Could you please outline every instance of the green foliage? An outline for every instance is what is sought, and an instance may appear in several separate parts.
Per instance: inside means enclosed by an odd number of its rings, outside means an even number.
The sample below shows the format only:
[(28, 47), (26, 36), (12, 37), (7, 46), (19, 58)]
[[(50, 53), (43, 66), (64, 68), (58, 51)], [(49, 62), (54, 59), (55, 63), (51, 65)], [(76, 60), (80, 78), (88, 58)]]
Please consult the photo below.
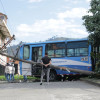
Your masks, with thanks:
[(96, 61), (96, 66), (95, 71), (98, 75), (99, 72), (100, 75), (100, 53), (97, 53), (91, 52), (91, 56), (95, 59), (99, 59)]
[(97, 53), (91, 52), (91, 56), (95, 59), (96, 57), (96, 59), (100, 59), (100, 53)]
[(0, 80), (6, 80), (5, 76), (3, 75), (1, 75), (0, 78)]
[[(84, 21), (83, 26), (84, 24), (89, 34), (88, 39), (89, 39), (89, 43), (91, 43), (91, 44), (95, 49), (95, 47), (99, 47), (100, 45), (100, 0), (91, 0), (90, 7), (91, 5), (91, 7), (88, 12), (90, 14), (83, 16), (82, 20), (83, 19)], [(100, 72), (99, 74), (100, 70), (100, 53), (95, 53), (91, 52), (91, 56), (96, 60), (96, 66), (95, 70), (96, 72), (95, 76), (99, 76), (98, 75), (100, 76)]]
[(100, 74), (100, 62), (99, 60), (96, 64), (96, 68), (95, 71)]
[(90, 7), (91, 5), (91, 7), (88, 12), (90, 14), (82, 17), (84, 18), (82, 18), (84, 21), (83, 26), (84, 24), (89, 34), (89, 38), (88, 36), (89, 40), (89, 41), (93, 46), (97, 47), (96, 46), (100, 45), (100, 0), (91, 0)]
[(91, 52), (91, 56), (95, 59), (96, 58), (96, 54), (93, 52)]
[(87, 77), (90, 78), (91, 78), (94, 79), (92, 78), (96, 79), (100, 79), (100, 73), (95, 72), (97, 73), (94, 74)]
[[(14, 75), (14, 79), (17, 80), (23, 80), (23, 75)], [(27, 79), (29, 80), (36, 79), (40, 79), (38, 78), (30, 76), (27, 76)], [(5, 76), (3, 75), (1, 75), (0, 78), (0, 80), (6, 80)]]

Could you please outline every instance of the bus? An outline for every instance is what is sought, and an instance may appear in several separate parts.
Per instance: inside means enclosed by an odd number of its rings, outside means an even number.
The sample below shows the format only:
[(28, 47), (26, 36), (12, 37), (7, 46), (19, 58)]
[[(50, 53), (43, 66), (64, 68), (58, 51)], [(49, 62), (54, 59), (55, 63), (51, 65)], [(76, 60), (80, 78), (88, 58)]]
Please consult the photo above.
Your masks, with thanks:
[[(91, 45), (88, 44), (88, 40), (86, 39), (78, 39), (76, 40), (70, 40), (54, 41), (49, 41), (37, 43), (27, 43), (23, 44), (20, 48), (20, 59), (22, 59), (35, 62), (41, 62), (41, 58), (45, 55), (45, 52), (47, 52), (49, 57), (51, 58), (51, 61), (52, 65), (57, 65), (57, 66), (70, 68), (83, 70), (90, 71), (92, 70), (91, 59), (90, 52), (91, 54)], [(41, 67), (35, 64), (30, 64), (22, 62), (20, 62), (20, 74), (23, 75), (29, 75), (37, 77), (40, 77), (41, 71)], [(72, 80), (72, 78), (75, 78), (81, 75), (79, 73), (64, 71), (56, 69), (51, 69), (50, 72), (50, 80), (55, 80), (61, 78), (62, 75), (65, 79), (67, 76), (69, 80)]]

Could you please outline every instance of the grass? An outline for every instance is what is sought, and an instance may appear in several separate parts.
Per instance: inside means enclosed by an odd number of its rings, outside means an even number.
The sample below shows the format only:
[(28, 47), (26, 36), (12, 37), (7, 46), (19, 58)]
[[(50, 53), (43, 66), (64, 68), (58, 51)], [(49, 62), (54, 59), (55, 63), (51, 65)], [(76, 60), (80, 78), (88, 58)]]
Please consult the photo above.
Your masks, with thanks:
[(5, 76), (3, 75), (1, 75), (0, 78), (0, 80), (6, 80)]
[[(23, 78), (24, 80), (23, 75), (16, 75), (18, 74), (14, 75), (14, 79), (17, 80), (23, 80)], [(29, 80), (38, 79), (40, 79), (35, 77), (30, 76), (27, 76), (28, 81)], [(0, 80), (6, 80), (6, 79), (4, 75), (0, 75)]]

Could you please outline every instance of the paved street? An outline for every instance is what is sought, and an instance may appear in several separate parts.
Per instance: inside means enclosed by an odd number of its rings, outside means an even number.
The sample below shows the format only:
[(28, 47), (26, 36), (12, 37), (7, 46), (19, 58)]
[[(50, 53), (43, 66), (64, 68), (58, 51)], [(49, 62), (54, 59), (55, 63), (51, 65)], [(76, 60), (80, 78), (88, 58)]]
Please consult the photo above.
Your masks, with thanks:
[(40, 87), (39, 82), (29, 83), (10, 83), (0, 84), (0, 100), (100, 100), (100, 87), (95, 86), (81, 81), (68, 81), (66, 82), (50, 82), (48, 85), (46, 82), (41, 86)]

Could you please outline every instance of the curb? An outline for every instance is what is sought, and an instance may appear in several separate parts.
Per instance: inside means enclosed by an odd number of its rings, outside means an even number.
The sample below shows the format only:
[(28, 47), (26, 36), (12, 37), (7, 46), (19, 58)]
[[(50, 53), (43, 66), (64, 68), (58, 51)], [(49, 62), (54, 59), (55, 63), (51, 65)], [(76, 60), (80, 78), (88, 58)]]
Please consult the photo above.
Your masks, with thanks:
[[(100, 81), (97, 82), (97, 81), (95, 81), (92, 79), (90, 81), (89, 79), (80, 79), (80, 80), (96, 86), (99, 86), (100, 87)], [(99, 83), (98, 83), (99, 82)]]
[(35, 79), (33, 80), (26, 80), (28, 81), (20, 80), (16, 80), (12, 82), (4, 81), (0, 80), (0, 84), (11, 83), (31, 83), (36, 82), (40, 82), (40, 80)]

